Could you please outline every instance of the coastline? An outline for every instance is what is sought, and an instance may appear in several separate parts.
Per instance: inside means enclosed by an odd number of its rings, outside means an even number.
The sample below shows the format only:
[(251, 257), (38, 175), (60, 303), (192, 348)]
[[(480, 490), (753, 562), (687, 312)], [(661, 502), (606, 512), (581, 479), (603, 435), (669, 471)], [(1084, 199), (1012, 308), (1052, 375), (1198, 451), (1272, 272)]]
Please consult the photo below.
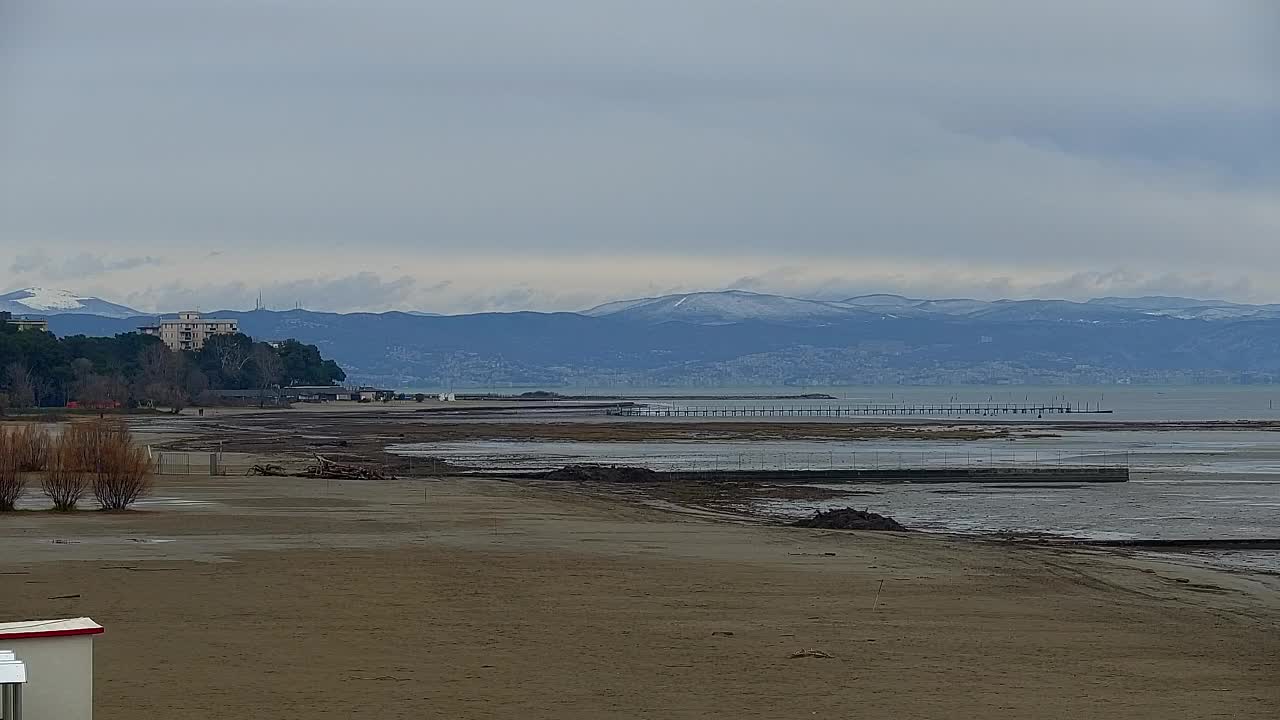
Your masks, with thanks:
[[(450, 470), (383, 481), (247, 476), (244, 471), (258, 462), (298, 468), (316, 453), (401, 470), (385, 446), (445, 432), (465, 437), (467, 424), (424, 422), (416, 413), (308, 411), (135, 420), (140, 439), (157, 450), (202, 456), (225, 444), (225, 475), (209, 476), (206, 461), (158, 478), (154, 495), (126, 514), (18, 512), (0, 521), (0, 581), (5, 617), (90, 616), (108, 628), (98, 643), (96, 703), (98, 718), (250, 716), (274, 720), (341, 710), (370, 717), (733, 718), (876, 714), (900, 717), (1071, 718), (1086, 716), (1271, 718), (1280, 713), (1280, 575), (1219, 568), (1137, 548), (1080, 546), (1038, 538), (801, 529), (734, 510), (740, 496), (717, 484), (663, 483), (664, 493), (633, 484), (459, 476)], [(760, 486), (775, 498), (813, 497), (821, 488)], [(809, 648), (832, 658), (791, 658)]]
[[(1280, 587), (1275, 578), (1228, 573), (1096, 549), (1034, 547), (975, 538), (798, 529), (637, 503), (635, 498), (580, 488), (468, 478), (376, 482), (193, 475), (161, 478), (155, 497), (138, 511), (119, 515), (26, 513), (0, 526), (5, 613), (20, 616), (90, 615), (108, 628), (98, 645), (97, 716), (108, 720), (147, 714), (180, 719), (227, 712), (271, 719), (356, 706), (377, 717), (755, 717), (872, 712), (908, 717), (1056, 718), (1106, 714), (1127, 717), (1274, 717), (1280, 707), (1276, 662), (1280, 654)], [(804, 647), (834, 655), (830, 660), (789, 659)]]

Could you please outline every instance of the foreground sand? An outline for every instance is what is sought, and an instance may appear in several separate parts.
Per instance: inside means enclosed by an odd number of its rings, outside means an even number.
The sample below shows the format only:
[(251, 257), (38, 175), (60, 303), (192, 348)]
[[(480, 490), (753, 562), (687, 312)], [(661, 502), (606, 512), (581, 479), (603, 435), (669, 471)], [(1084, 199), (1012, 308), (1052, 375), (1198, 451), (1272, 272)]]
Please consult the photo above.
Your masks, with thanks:
[[(0, 519), (0, 620), (89, 614), (108, 628), (97, 645), (97, 718), (759, 718), (840, 717), (955, 718), (1280, 718), (1280, 588), (1275, 578), (1235, 576), (1112, 555), (1057, 552), (951, 539), (826, 532), (739, 524), (652, 510), (617, 501), (498, 482), (450, 480), (373, 484), (289, 479), (184, 477), (164, 479), (147, 510), (118, 515), (24, 513)], [(829, 652), (833, 659), (789, 659), (802, 647)]]

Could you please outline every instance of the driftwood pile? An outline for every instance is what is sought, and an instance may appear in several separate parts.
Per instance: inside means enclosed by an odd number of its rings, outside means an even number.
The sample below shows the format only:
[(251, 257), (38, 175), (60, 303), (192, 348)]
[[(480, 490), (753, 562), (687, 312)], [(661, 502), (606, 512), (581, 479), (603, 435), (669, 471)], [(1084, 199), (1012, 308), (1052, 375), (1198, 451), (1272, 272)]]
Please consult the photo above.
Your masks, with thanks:
[(376, 468), (336, 462), (315, 454), (316, 463), (308, 466), (300, 472), (289, 472), (281, 466), (272, 464), (258, 464), (251, 467), (248, 474), (252, 476), (287, 477), (304, 477), (320, 479), (379, 480), (393, 480), (397, 478), (392, 474)]
[(255, 464), (247, 471), (246, 475), (253, 476), (284, 477), (289, 477), (293, 475), (281, 466), (273, 464)]

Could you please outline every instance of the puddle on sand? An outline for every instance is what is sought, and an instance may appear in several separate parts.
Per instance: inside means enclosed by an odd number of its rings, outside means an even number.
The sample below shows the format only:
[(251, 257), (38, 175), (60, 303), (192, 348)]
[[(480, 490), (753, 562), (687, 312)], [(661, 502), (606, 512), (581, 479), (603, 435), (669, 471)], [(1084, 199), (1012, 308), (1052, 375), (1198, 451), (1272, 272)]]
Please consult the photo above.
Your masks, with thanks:
[(197, 508), (210, 507), (217, 504), (209, 501), (170, 497), (149, 497), (138, 501), (133, 507), (137, 509), (154, 508)]

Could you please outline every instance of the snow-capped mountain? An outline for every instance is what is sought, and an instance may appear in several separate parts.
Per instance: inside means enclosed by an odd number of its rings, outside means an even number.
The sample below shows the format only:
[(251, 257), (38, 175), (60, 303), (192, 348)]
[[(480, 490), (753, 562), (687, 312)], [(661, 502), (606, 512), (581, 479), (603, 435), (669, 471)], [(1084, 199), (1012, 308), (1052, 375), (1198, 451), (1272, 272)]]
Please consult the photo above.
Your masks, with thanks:
[(841, 320), (881, 317), (881, 314), (841, 303), (802, 299), (734, 290), (718, 292), (701, 292), (613, 302), (587, 310), (582, 314), (653, 323), (676, 322), (703, 325), (720, 325), (751, 321), (758, 321), (776, 324), (821, 325)]
[(1107, 297), (1090, 300), (1087, 304), (1124, 308), (1140, 311), (1149, 314), (1188, 319), (1214, 320), (1265, 319), (1280, 318), (1280, 305), (1253, 305), (1217, 300), (1205, 300), (1177, 297), (1148, 296), (1135, 298)]
[(863, 307), (888, 308), (899, 308), (915, 306), (924, 301), (893, 294), (873, 294), (850, 298), (839, 302), (842, 304)]
[(889, 313), (901, 317), (920, 317), (930, 315), (967, 315), (987, 309), (994, 303), (986, 301), (960, 298), (946, 299), (916, 299), (890, 294), (875, 294), (850, 298), (840, 301), (839, 304), (855, 306), (879, 312)]
[(779, 325), (819, 326), (857, 319), (881, 318), (885, 319), (930, 318), (1000, 322), (1053, 322), (1086, 323), (1151, 320), (1160, 317), (1214, 321), (1280, 319), (1280, 305), (1257, 305), (1165, 297), (1121, 298), (1109, 297), (1082, 302), (1063, 300), (981, 300), (961, 298), (927, 300), (888, 294), (865, 295), (834, 301), (804, 299), (734, 290), (715, 292), (701, 292), (608, 302), (581, 314), (653, 323), (676, 322), (703, 325), (722, 325), (754, 320)]
[(17, 315), (87, 314), (115, 318), (125, 318), (138, 316), (143, 314), (129, 307), (109, 302), (98, 298), (81, 296), (66, 290), (32, 287), (0, 295), (0, 310)]
[(1080, 302), (1061, 300), (1002, 300), (988, 301), (962, 298), (927, 300), (918, 300), (895, 295), (880, 294), (849, 298), (839, 303), (904, 317), (949, 316), (977, 319), (1016, 321), (1089, 322), (1122, 319), (1139, 319), (1143, 316), (1162, 316), (1190, 319), (1216, 320), (1273, 317), (1280, 317), (1280, 307), (1247, 305), (1218, 301), (1206, 301), (1183, 298), (1161, 297), (1128, 298), (1110, 297)]

